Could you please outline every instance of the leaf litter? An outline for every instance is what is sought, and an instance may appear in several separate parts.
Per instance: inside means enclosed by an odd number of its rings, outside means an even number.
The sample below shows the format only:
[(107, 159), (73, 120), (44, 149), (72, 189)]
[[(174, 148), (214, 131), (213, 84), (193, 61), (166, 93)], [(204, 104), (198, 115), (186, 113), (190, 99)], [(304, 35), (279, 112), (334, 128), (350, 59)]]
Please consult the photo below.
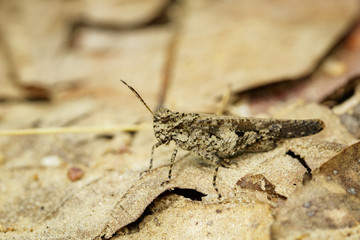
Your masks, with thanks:
[[(324, 131), (311, 137), (281, 141), (273, 151), (255, 154), (244, 154), (236, 159), (236, 164), (219, 170), (219, 190), (225, 198), (219, 202), (212, 185), (213, 167), (182, 151), (173, 169), (174, 176), (169, 185), (160, 186), (167, 177), (172, 146), (160, 148), (155, 157), (155, 169), (140, 178), (139, 173), (147, 168), (150, 149), (155, 140), (152, 131), (98, 134), (14, 137), (2, 137), (0, 141), (0, 237), (18, 239), (95, 239), (107, 238), (132, 239), (139, 237), (164, 238), (178, 238), (186, 235), (189, 239), (226, 237), (231, 238), (263, 239), (304, 236), (359, 236), (357, 207), (358, 195), (357, 174), (347, 162), (341, 162), (340, 158), (352, 159), (357, 153), (357, 145), (345, 148), (358, 140), (341, 125), (340, 119), (324, 106), (295, 102), (271, 114), (278, 118), (320, 118), (327, 124)], [(44, 17), (56, 16), (58, 20), (37, 24), (40, 30), (37, 34), (25, 36), (13, 25), (1, 26), (1, 31), (7, 33), (5, 41), (9, 44), (21, 83), (43, 87), (51, 93), (50, 100), (35, 103), (8, 101), (15, 97), (20, 100), (25, 98), (22, 92), (0, 91), (7, 101), (0, 110), (1, 129), (55, 126), (83, 126), (107, 124), (150, 122), (150, 117), (122, 86), (112, 80), (125, 76), (153, 107), (162, 79), (162, 65), (166, 60), (167, 43), (176, 29), (165, 25), (123, 30), (124, 23), (117, 23), (120, 30), (110, 31), (91, 27), (92, 23), (114, 21), (110, 14), (107, 19), (93, 15), (89, 25), (76, 31), (69, 51), (59, 50), (58, 54), (49, 54), (53, 45), (64, 50), (63, 39), (77, 9), (62, 15), (56, 11)], [(213, 28), (214, 32), (207, 35), (197, 30), (207, 28), (191, 24), (197, 19), (207, 19), (205, 26), (216, 26), (215, 21), (226, 14), (225, 20), (236, 25), (237, 15), (227, 14), (231, 2), (209, 4), (206, 8), (203, 1), (186, 3), (183, 19), (169, 19), (173, 21), (182, 21), (174, 63), (166, 105), (175, 110), (213, 112), (217, 97), (223, 92), (220, 87), (230, 82), (234, 92), (289, 78), (296, 79), (314, 70), (319, 61), (350, 26), (356, 14), (355, 0), (332, 5), (321, 1), (304, 3), (295, 14), (291, 13), (291, 3), (278, 5), (293, 15), (293, 21), (305, 30), (311, 25), (306, 23), (309, 9), (318, 6), (322, 13), (318, 15), (311, 13), (327, 31), (319, 33), (319, 28), (310, 28), (308, 38), (312, 44), (299, 47), (304, 57), (292, 62), (293, 68), (286, 68), (280, 54), (270, 54), (275, 69), (260, 62), (247, 69), (246, 81), (235, 81), (234, 71), (237, 59), (253, 59), (244, 54), (230, 63), (221, 59), (231, 59), (231, 51), (224, 51), (217, 59), (222, 67), (218, 68), (207, 62), (207, 69), (219, 70), (211, 75), (219, 81), (207, 85), (209, 89), (193, 86), (209, 78), (199, 73), (199, 69), (187, 65), (188, 53), (195, 59), (212, 60), (205, 55), (213, 50), (205, 48), (221, 40), (206, 36), (217, 35), (221, 28)], [(264, 18), (245, 15), (241, 17), (250, 23), (275, 17), (274, 11), (280, 8), (257, 7), (260, 2), (242, 6), (246, 14), (258, 9)], [(161, 1), (154, 1), (152, 7), (129, 25), (146, 24), (156, 10), (163, 7)], [(36, 20), (31, 9), (39, 1), (32, 1), (23, 12), (31, 15), (24, 17), (17, 15), (20, 29), (27, 27), (21, 23), (33, 17), (29, 24)], [(41, 45), (41, 50), (31, 52), (25, 43), (13, 40), (27, 39), (35, 46)], [(82, 169), (81, 177), (69, 178), (68, 172), (75, 167)], [(281, 28), (280, 20), (278, 29), (266, 29), (281, 37), (287, 28)], [(47, 39), (47, 26), (57, 22), (54, 34)], [(197, 54), (202, 48), (191, 40), (195, 35), (203, 45), (203, 54)], [(339, 171), (334, 179), (328, 180), (324, 174)], [(190, 193), (199, 195), (201, 201), (190, 198)], [(251, 40), (252, 49), (262, 46)], [(304, 222), (291, 222), (298, 215)], [(61, 6), (66, 9), (86, 1), (79, 1), (74, 5)], [(232, 41), (224, 49), (235, 49)], [(144, 79), (152, 84), (150, 88), (143, 84)], [(328, 203), (329, 208), (324, 211), (322, 202)], [(54, 39), (53, 43), (33, 44)], [(131, 48), (132, 44), (143, 47), (137, 50)], [(13, 1), (14, 6), (21, 7), (22, 3)], [(313, 179), (304, 181), (304, 176), (310, 175)], [(287, 221), (287, 229), (278, 223)], [(191, 89), (198, 89), (200, 94), (193, 94)], [(309, 217), (314, 227), (306, 225)], [(257, 66), (263, 70), (251, 73)], [(287, 207), (294, 203), (299, 209)], [(284, 52), (281, 46), (274, 52)], [(38, 58), (34, 52), (45, 54)], [(32, 59), (28, 65), (23, 59)], [(136, 231), (130, 231), (133, 222)], [(241, 39), (237, 34), (234, 43)], [(1, 16), (7, 22), (8, 15)], [(311, 186), (319, 190), (313, 192)], [(182, 193), (175, 189), (185, 189)], [(103, 80), (99, 87), (99, 79)]]

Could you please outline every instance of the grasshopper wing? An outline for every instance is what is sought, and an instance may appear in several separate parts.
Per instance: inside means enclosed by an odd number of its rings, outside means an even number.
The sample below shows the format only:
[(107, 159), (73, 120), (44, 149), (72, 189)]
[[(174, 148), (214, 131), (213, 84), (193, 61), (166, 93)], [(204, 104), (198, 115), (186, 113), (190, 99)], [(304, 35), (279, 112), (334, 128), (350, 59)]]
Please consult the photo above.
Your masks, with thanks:
[(231, 131), (238, 133), (250, 131), (258, 132), (262, 130), (268, 129), (279, 128), (278, 138), (293, 138), (307, 136), (315, 134), (321, 131), (325, 126), (323, 122), (319, 119), (310, 119), (300, 120), (284, 119), (262, 118), (244, 118), (233, 116), (221, 116), (202, 114), (191, 124), (195, 128), (199, 128), (216, 136), (220, 129), (227, 129)]

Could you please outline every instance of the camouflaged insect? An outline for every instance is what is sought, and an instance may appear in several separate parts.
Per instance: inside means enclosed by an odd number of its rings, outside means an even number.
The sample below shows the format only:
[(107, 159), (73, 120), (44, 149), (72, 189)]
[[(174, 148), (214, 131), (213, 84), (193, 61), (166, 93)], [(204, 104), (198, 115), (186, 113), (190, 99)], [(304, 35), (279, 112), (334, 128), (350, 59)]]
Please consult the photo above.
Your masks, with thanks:
[(179, 147), (185, 150), (190, 151), (211, 162), (216, 165), (215, 172), (213, 179), (213, 185), (217, 193), (216, 179), (219, 166), (231, 164), (231, 159), (243, 153), (250, 152), (262, 152), (271, 150), (276, 147), (276, 140), (286, 138), (294, 138), (308, 136), (319, 132), (324, 128), (324, 124), (320, 119), (292, 120), (264, 118), (245, 118), (230, 116), (222, 116), (207, 114), (173, 112), (165, 108), (159, 108), (154, 114), (136, 91), (125, 82), (120, 80), (131, 89), (153, 115), (154, 120), (153, 124), (155, 136), (158, 141), (152, 148), (149, 171), (152, 167), (153, 156), (155, 148), (172, 141), (176, 142), (176, 146), (171, 157), (171, 163), (167, 183), (171, 178), (172, 168)]

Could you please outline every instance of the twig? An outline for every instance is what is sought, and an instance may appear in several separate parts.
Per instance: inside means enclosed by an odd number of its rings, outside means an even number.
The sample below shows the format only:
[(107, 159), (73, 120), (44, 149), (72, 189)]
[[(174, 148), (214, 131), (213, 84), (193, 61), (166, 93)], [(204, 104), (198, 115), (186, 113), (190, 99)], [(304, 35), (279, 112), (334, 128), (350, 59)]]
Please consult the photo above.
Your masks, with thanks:
[(55, 134), (74, 133), (97, 133), (120, 132), (131, 131), (148, 130), (153, 127), (149, 124), (131, 124), (133, 125), (111, 126), (101, 126), (79, 127), (66, 127), (44, 128), (38, 128), (22, 129), (4, 130), (0, 131), (0, 136), (12, 136), (35, 135)]

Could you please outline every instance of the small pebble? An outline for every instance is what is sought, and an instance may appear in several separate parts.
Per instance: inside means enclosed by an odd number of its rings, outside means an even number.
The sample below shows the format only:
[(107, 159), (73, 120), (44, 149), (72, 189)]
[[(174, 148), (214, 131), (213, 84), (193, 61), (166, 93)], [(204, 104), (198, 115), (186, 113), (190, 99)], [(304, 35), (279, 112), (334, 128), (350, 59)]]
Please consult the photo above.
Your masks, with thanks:
[(348, 192), (351, 194), (356, 195), (356, 190), (353, 188), (348, 188), (347, 191)]
[(49, 167), (59, 167), (61, 163), (61, 159), (56, 155), (49, 155), (51, 156), (46, 156), (43, 158), (42, 158), (41, 162), (42, 166)]
[(81, 168), (77, 167), (72, 167), (68, 170), (67, 174), (68, 178), (72, 181), (76, 181), (80, 179), (84, 176), (84, 172)]
[(33, 180), (36, 181), (40, 180), (39, 179), (39, 177), (37, 173), (36, 172), (33, 176)]
[(313, 217), (315, 215), (315, 211), (308, 211), (307, 214), (309, 217)]
[(218, 195), (216, 194), (209, 194), (209, 195), (202, 197), (202, 201), (206, 202), (207, 203), (211, 203), (218, 202)]
[(307, 202), (303, 204), (304, 209), (305, 208), (309, 208), (311, 205), (311, 203), (309, 202)]

